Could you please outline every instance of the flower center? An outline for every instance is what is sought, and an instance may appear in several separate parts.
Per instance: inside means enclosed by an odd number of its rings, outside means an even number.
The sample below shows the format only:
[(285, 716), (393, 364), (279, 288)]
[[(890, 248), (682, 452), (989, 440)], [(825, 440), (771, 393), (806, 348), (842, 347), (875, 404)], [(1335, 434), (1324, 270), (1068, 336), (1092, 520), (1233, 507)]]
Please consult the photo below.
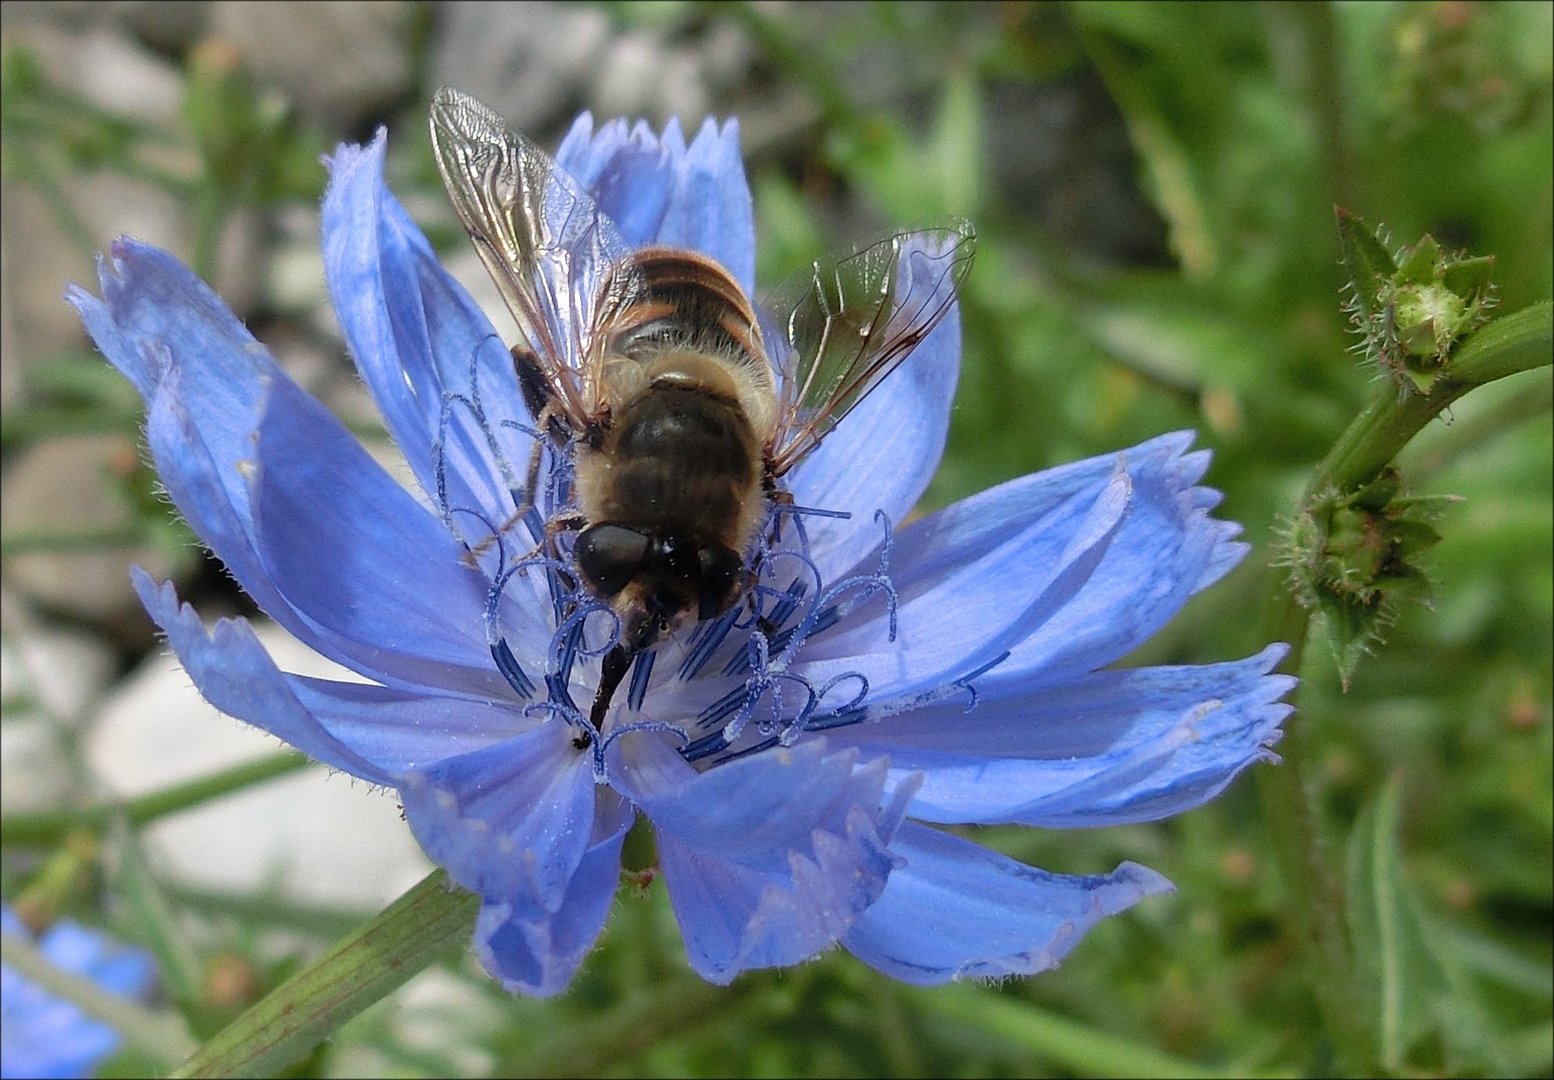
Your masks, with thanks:
[[(489, 579), (483, 626), (494, 663), (529, 715), (570, 725), (578, 750), (590, 749), (602, 777), (604, 746), (625, 733), (650, 729), (674, 737), (685, 759), (702, 769), (777, 745), (790, 745), (804, 733), (873, 718), (886, 706), (868, 704), (869, 681), (860, 671), (831, 675), (817, 685), (798, 660), (806, 645), (839, 628), (869, 603), (884, 602), (888, 639), (896, 637), (897, 593), (888, 571), (892, 542), (892, 524), (882, 512), (874, 516), (883, 533), (876, 566), (830, 583), (813, 557), (806, 520), (851, 517), (843, 512), (773, 502), (752, 559), (755, 581), (742, 601), (720, 616), (698, 623), (685, 639), (677, 664), (666, 661), (680, 642), (670, 639), (635, 655), (623, 689), (607, 709), (593, 708), (598, 668), (621, 637), (621, 623), (609, 606), (587, 590), (570, 554), (573, 446), (555, 447), (544, 434), (517, 420), (494, 420), (479, 396), (477, 366), (472, 358), (468, 392), (447, 395), (436, 449), (439, 511), (467, 550), (466, 560)], [(443, 452), (456, 416), (482, 433), (515, 508), (505, 521), (493, 521), (491, 513), (450, 504)], [(544, 657), (514, 652), (507, 627), (517, 620), (547, 622), (552, 627)], [(526, 498), (513, 460), (525, 443), (534, 448), (535, 498)]]

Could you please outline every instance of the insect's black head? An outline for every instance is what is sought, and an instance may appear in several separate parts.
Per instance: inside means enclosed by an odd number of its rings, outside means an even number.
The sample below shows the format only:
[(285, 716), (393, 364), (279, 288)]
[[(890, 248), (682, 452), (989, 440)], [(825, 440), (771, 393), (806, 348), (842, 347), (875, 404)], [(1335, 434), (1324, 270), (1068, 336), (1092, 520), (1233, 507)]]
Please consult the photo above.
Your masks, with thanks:
[(580, 572), (590, 592), (610, 602), (622, 621), (621, 641), (631, 652), (647, 649), (687, 619), (711, 619), (729, 609), (742, 593), (745, 574), (743, 559), (738, 553), (719, 543), (699, 545), (689, 536), (644, 531), (613, 523), (597, 523), (580, 532), (573, 551)]

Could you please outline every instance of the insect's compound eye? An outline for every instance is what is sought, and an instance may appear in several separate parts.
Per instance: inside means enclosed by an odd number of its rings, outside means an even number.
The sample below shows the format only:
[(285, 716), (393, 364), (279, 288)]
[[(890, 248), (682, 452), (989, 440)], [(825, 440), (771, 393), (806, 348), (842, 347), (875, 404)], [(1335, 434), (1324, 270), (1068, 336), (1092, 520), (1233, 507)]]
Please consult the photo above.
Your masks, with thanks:
[(709, 619), (727, 610), (739, 598), (744, 572), (743, 560), (736, 552), (722, 545), (714, 545), (699, 549), (700, 577), (699, 619)]
[(664, 582), (693, 588), (698, 574), (696, 549), (690, 539), (676, 535), (668, 535), (657, 537), (649, 558), (655, 573)]
[(644, 533), (617, 524), (601, 523), (586, 528), (577, 538), (574, 554), (578, 567), (592, 591), (602, 598), (614, 596), (642, 570), (648, 553), (649, 539)]

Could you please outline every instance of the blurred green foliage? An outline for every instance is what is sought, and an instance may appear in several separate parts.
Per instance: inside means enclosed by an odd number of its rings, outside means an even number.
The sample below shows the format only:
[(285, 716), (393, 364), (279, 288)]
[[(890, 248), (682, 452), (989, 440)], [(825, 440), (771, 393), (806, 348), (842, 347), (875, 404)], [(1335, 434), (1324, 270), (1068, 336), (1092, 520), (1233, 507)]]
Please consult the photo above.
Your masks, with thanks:
[[(1431, 233), (1447, 250), (1494, 256), (1499, 315), (1549, 297), (1553, 286), (1551, 6), (1543, 3), (835, 4), (817, 21), (800, 5), (604, 4), (616, 25), (732, 25), (759, 43), (767, 77), (802, 88), (816, 109), (802, 155), (751, 159), (764, 280), (773, 280), (821, 247), (843, 247), (868, 232), (967, 216), (979, 226), (979, 256), (964, 293), (965, 357), (949, 448), (927, 502), (940, 505), (1004, 479), (1190, 426), (1216, 454), (1208, 481), (1226, 493), (1222, 516), (1244, 523), (1255, 554), (1144, 649), (1139, 662), (1197, 662), (1249, 655), (1264, 644), (1257, 613), (1285, 583), (1270, 564), (1310, 472), (1382, 378), (1353, 354), (1333, 205), (1388, 226), (1398, 248)], [(1329, 858), (1343, 875), (1363, 1027), (1375, 1041), (1365, 1067), (1393, 1075), (1548, 1075), (1554, 1068), (1552, 690), (1554, 679), (1554, 449), (1549, 371), (1541, 369), (1470, 394), (1411, 444), (1396, 465), (1414, 496), (1461, 495), (1432, 522), (1443, 538), (1428, 555), (1429, 604), (1406, 604), (1345, 691), (1325, 649), (1308, 650), (1294, 719)], [(320, 1075), (372, 1063), (386, 1074), (923, 1075), (1327, 1074), (1340, 1066), (1332, 1033), (1325, 1030), (1250, 776), (1209, 807), (1158, 825), (1080, 834), (1012, 830), (992, 838), (1006, 853), (1057, 872), (1100, 872), (1128, 857), (1162, 870), (1179, 889), (1101, 925), (1059, 971), (1002, 986), (920, 991), (885, 981), (844, 955), (713, 990), (688, 974), (662, 889), (626, 894), (575, 988), (554, 1003), (511, 999), (462, 962), (455, 970), (482, 1006), (459, 1017), (468, 1044), (431, 1051), (404, 1042), (393, 997), (354, 1022), (302, 1067)], [(189, 130), (159, 133), (61, 97), (21, 55), (5, 58), (5, 180), (47, 185), (55, 169), (146, 171), (146, 145), (170, 139), (194, 150), (192, 172), (154, 179), (192, 191), (200, 214), (229, 214), (234, 202), (305, 205), (317, 197), (319, 135), (299, 130), (208, 52), (191, 64)], [(1055, 229), (1052, 196), (1010, 177), (1003, 154), (1030, 151), (1046, 129), (1021, 127), (1057, 89), (1087, 95), (1126, 136), (1124, 170), (1147, 225), (1131, 258), (1093, 242), (1109, 222)], [(329, 941), (329, 917), (247, 899), (171, 892), (136, 913), (197, 921), (204, 949), (243, 949), (237, 925), (285, 927)], [(39, 395), (51, 423), (77, 409), (133, 429), (123, 390), (84, 378)], [(394, 169), (430, 195), (435, 183), (416, 110), (397, 120)], [(849, 82), (860, 48), (900, 65), (906, 92), (881, 102)], [(41, 437), (22, 414), (5, 417), (6, 444)], [(241, 140), (211, 118), (213, 103), (243, 121)], [(150, 529), (166, 509), (139, 496)], [(264, 986), (285, 972), (254, 964)]]

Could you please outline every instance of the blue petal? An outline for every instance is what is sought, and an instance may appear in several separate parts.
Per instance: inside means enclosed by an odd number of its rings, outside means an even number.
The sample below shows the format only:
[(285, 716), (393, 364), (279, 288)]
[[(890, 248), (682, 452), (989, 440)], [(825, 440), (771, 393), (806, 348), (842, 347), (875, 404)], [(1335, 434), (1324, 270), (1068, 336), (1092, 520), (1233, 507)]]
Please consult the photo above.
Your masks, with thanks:
[[(460, 565), (452, 538), (372, 461), (332, 415), (296, 387), (204, 284), (167, 253), (124, 239), (114, 245), (114, 261), (102, 267), (103, 302), (75, 289), (70, 297), (105, 354), (136, 383), (148, 401), (147, 440), (165, 488), (193, 527), (261, 607), (296, 636), (326, 656), (378, 681), (498, 691), (503, 684), (492, 668), (480, 618), (483, 598), (469, 571)], [(389, 606), (384, 597), (404, 584), (373, 572), (375, 546), (362, 538), (392, 535), (401, 554), (420, 560), (414, 580), (424, 590), (477, 596), (467, 621), (455, 620), (449, 608), (421, 622), (426, 638), (368, 620), (338, 633), (310, 593), (290, 593), (273, 576), (257, 532), (253, 483), (265, 469), (255, 461), (255, 441), (263, 423), (280, 428), (297, 443), (283, 456), (303, 472), (286, 483), (345, 468), (364, 519), (347, 521), (331, 543), (354, 549), (360, 569), (350, 583), (366, 608)], [(328, 494), (301, 487), (289, 497), (319, 506)], [(327, 546), (312, 554), (323, 561), (333, 557)]]
[(1171, 884), (1150, 869), (1124, 862), (1111, 875), (1078, 877), (1047, 873), (938, 830), (907, 823), (892, 846), (905, 863), (893, 873), (883, 895), (856, 922), (843, 939), (846, 948), (872, 967), (902, 981), (930, 986), (965, 977), (990, 978), (1033, 974), (1054, 967), (1102, 917), (1123, 911), (1147, 895), (1170, 890)]
[[(849, 413), (824, 440), (783, 482), (800, 506), (850, 513), (847, 519), (805, 518), (813, 558), (828, 576), (841, 576), (859, 561), (859, 555), (877, 548), (881, 534), (875, 513), (882, 513), (892, 525), (901, 523), (916, 504), (937, 469), (946, 440), (961, 356), (960, 313), (956, 305), (888, 378)], [(898, 283), (902, 296), (932, 288), (940, 282), (915, 280), (905, 273)]]
[(220, 711), (264, 729), (319, 761), (370, 782), (388, 785), (396, 779), (390, 772), (335, 737), (301, 704), (244, 619), (222, 619), (208, 632), (191, 605), (180, 604), (171, 582), (159, 586), (137, 566), (130, 573), (145, 609), (168, 636), (168, 641), (204, 698)]
[[(250, 441), (269, 381), (286, 377), (210, 287), (168, 253), (123, 237), (112, 246), (111, 259), (98, 259), (102, 301), (73, 285), (66, 297), (77, 310), (89, 333), (109, 361), (134, 384), (149, 406), (175, 370), (184, 374), (178, 391), (185, 410), (199, 420), (200, 434), (214, 460), (235, 463), (252, 455)], [(230, 469), (217, 474), (244, 529), (249, 528), (245, 480)]]
[[(1006, 645), (1012, 653), (995, 671), (1044, 685), (1112, 663), (1153, 634), (1201, 587), (1239, 558), (1245, 547), (1228, 539), (1237, 528), (1207, 517), (1219, 494), (1195, 485), (1208, 461), (1205, 454), (1182, 454), (1191, 434), (1181, 433), (1153, 440), (1133, 449), (1022, 478), (974, 496), (910, 525), (896, 537), (889, 570), (902, 598), (901, 640), (908, 652), (919, 648), (919, 640), (947, 660), (963, 643), (983, 640), (1001, 613), (1038, 587), (1067, 537), (1078, 537), (1086, 528), (1093, 494), (1116, 484), (1120, 470), (1132, 481), (1126, 509), (1084, 580), (1057, 605), (1044, 608), (1040, 622), (1024, 621), (1025, 636)], [(866, 626), (812, 645), (807, 658), (884, 648), (870, 643)], [(943, 664), (919, 665), (913, 671), (947, 671)], [(922, 625), (912, 630), (906, 616), (911, 610)], [(936, 606), (923, 605), (924, 597), (935, 598)]]
[(1274, 645), (1255, 656), (1235, 663), (1098, 672), (1054, 686), (1030, 689), (996, 671), (978, 681), (975, 708), (951, 701), (867, 724), (827, 732), (833, 744), (858, 746), (864, 754), (889, 756), (893, 775), (915, 784), (919, 771), (923, 780), (908, 812), (915, 818), (947, 823), (1016, 823), (1044, 827), (1086, 827), (1154, 820), (1200, 805), (1220, 792), (1245, 766), (1266, 757), (1290, 706), (1277, 703), (1295, 684), (1289, 676), (1267, 674), (1287, 650)]
[(1120, 469), (1099, 492), (1079, 492), (1057, 512), (1024, 527), (972, 561), (952, 566), (938, 560), (933, 573), (922, 572), (914, 561), (895, 578), (900, 598), (895, 642), (888, 639), (886, 618), (857, 622), (850, 629), (817, 637), (802, 653), (798, 666), (813, 686), (837, 682), (843, 693), (858, 695), (864, 708), (890, 702), (892, 707), (915, 694), (939, 690), (992, 664), (1070, 605), (1103, 560), (1132, 511), (1131, 483)]
[[(1195, 435), (1189, 430), (1162, 435), (1128, 449), (1045, 470), (988, 489), (916, 521), (898, 533), (891, 562), (897, 577), (932, 578), (1006, 543), (1010, 534), (1061, 510), (1084, 492), (1096, 492), (1109, 482), (1121, 464), (1141, 493), (1164, 492), (1174, 508), (1179, 498), (1186, 509), (1208, 511), (1219, 503), (1221, 496), (1212, 489), (1195, 486), (1208, 466), (1207, 451), (1187, 452)], [(1245, 544), (1229, 544), (1234, 556), (1245, 555)]]
[(1013, 651), (1005, 666), (1010, 676), (1026, 672), (1046, 683), (1115, 663), (1146, 642), (1166, 624), (1205, 583), (1216, 579), (1227, 569), (1227, 547), (1234, 549), (1233, 559), (1239, 560), (1246, 546), (1229, 540), (1240, 528), (1213, 519), (1192, 505), (1191, 492), (1177, 493), (1168, 478), (1141, 478), (1132, 509), (1102, 562), (1074, 599)]
[(386, 140), (382, 134), (365, 148), (341, 146), (331, 163), (332, 180), (323, 205), (322, 224), (326, 275), (337, 316), (360, 373), (425, 493), (465, 536), (480, 537), (514, 513), (534, 442), (522, 427), (533, 427), (518, 387), (511, 356), (491, 324), (458, 283), (442, 269), (426, 239), (384, 185), (382, 171)]
[[(99, 1063), (122, 1043), (122, 1037), (112, 1026), (83, 1011), (76, 1003), (54, 994), (10, 968), (0, 964), (0, 1077), (67, 1078), (91, 1075)], [(42, 956), (57, 969), (90, 980), (111, 993), (126, 997), (145, 998), (153, 988), (156, 972), (151, 956), (141, 950), (120, 944), (101, 933), (66, 920), (55, 924), (42, 934), (37, 943)], [(7, 905), (0, 906), (0, 927), (8, 935), (29, 936), (29, 931)]]
[(586, 113), (578, 118), (556, 154), (557, 163), (591, 194), (633, 247), (656, 245), (687, 248), (707, 254), (727, 268), (748, 295), (753, 294), (755, 267), (753, 208), (740, 151), (738, 121), (728, 120), (721, 129), (708, 117), (688, 148), (677, 120), (671, 119), (660, 139), (644, 122), (629, 128), (623, 119), (607, 123), (594, 132), (592, 118)]
[(286, 679), (296, 700), (338, 740), (389, 773), (411, 772), (432, 763), (505, 740), (537, 725), (507, 702), (431, 694), (422, 690), (402, 691), (371, 684), (342, 682), (289, 674)]
[(474, 941), (476, 954), (487, 971), (509, 991), (545, 998), (564, 991), (604, 926), (618, 885), (621, 849), (626, 834), (624, 829), (588, 851), (581, 860), (556, 911), (539, 915), (498, 902), (484, 904), (477, 919)]
[(910, 789), (882, 801), (883, 760), (857, 769), (854, 754), (829, 754), (820, 738), (730, 762), (701, 775), (690, 771), (667, 744), (640, 737), (626, 754), (612, 754), (612, 779), (654, 822), (661, 868), (693, 968), (707, 980), (725, 985), (743, 970), (797, 963), (831, 946), (880, 892), (896, 862), (887, 846), (900, 824)]
[(430, 765), (403, 778), (400, 787), (407, 820), (423, 849), (461, 885), (483, 897), (512, 905), (519, 916), (530, 918), (560, 910), (570, 883), (595, 835), (595, 785), (590, 751), (573, 746), (573, 731), (559, 720), (553, 719), (500, 743)]
[[(259, 430), (258, 466), (253, 475), (253, 503), (260, 552), (271, 580), (315, 630), (331, 638), (398, 654), (365, 673), (391, 684), (466, 690), (509, 701), (513, 694), (492, 663), (484, 617), (489, 587), (484, 577), (462, 561), (463, 548), (423, 506), (393, 480), (317, 401), (288, 382), (274, 383)], [(536, 617), (521, 622), (530, 632), (522, 652), (538, 652), (549, 639)]]

